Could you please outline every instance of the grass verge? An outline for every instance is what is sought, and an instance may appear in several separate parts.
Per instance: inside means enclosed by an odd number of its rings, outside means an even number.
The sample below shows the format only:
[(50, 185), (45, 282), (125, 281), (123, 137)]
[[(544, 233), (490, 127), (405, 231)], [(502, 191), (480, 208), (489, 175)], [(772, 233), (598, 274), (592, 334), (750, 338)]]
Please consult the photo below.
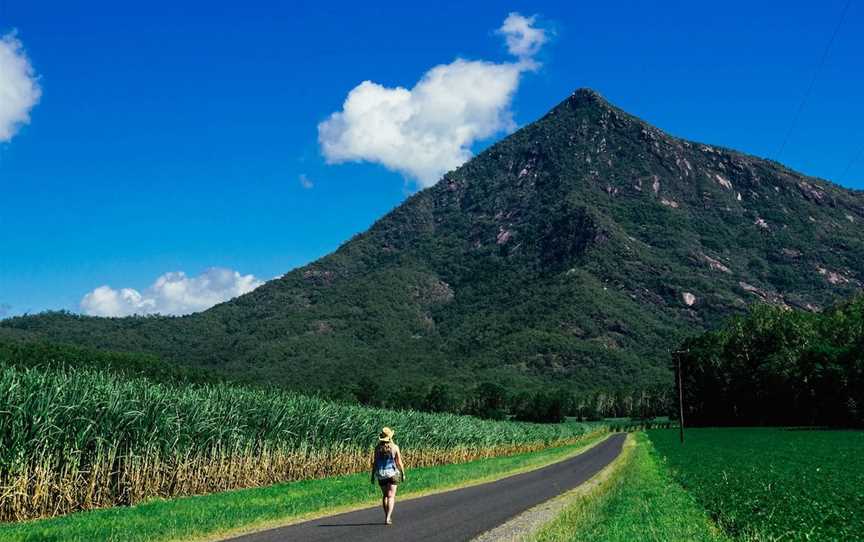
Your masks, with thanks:
[(528, 540), (573, 503), (579, 499), (592, 494), (597, 487), (604, 483), (620, 469), (622, 465), (627, 463), (634, 441), (632, 435), (627, 434), (621, 453), (616, 458), (588, 480), (575, 488), (525, 511), (504, 523), (472, 540), (472, 542), (523, 542)]
[[(364, 473), (199, 496), (168, 500), (156, 499), (131, 507), (120, 507), (72, 514), (62, 517), (0, 526), (0, 538), (5, 542), (67, 542), (96, 540), (134, 542), (210, 540), (292, 523), (297, 521), (377, 504), (381, 490), (369, 483), (368, 473)], [(400, 496), (415, 497), (434, 492), (481, 483), (544, 466), (576, 455), (604, 438), (606, 433), (593, 433), (576, 444), (536, 452), (435, 467), (409, 469), (407, 482), (400, 487)]]
[(674, 481), (644, 433), (634, 434), (635, 446), (625, 446), (621, 459), (621, 465), (608, 477), (597, 482), (587, 495), (577, 500), (531, 538), (535, 542), (615, 541), (628, 542), (635, 540), (665, 542), (672, 541), (724, 541), (729, 539), (710, 521), (701, 505)]

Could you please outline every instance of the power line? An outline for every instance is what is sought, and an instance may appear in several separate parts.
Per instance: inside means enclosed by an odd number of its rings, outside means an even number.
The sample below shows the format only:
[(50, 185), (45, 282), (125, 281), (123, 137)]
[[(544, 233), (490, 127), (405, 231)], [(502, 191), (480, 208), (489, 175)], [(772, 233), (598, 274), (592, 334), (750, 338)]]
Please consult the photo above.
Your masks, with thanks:
[(777, 154), (777, 160), (779, 161), (807, 101), (813, 89), (818, 76), (822, 69), (835, 39), (844, 20), (849, 7), (851, 4), (851, 0), (847, 0), (840, 15), (839, 20), (834, 30), (824, 51), (817, 67), (813, 74), (812, 78), (800, 103), (796, 113), (781, 145)]

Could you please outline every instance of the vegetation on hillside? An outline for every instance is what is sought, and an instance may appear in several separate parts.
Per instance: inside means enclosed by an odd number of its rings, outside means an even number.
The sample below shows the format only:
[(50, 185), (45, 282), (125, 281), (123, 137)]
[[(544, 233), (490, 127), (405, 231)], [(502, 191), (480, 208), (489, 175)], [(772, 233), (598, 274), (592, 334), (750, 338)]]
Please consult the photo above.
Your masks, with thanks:
[(145, 377), (154, 382), (169, 384), (213, 384), (221, 382), (242, 383), (238, 375), (227, 376), (218, 372), (199, 369), (193, 369), (180, 365), (163, 361), (151, 354), (146, 354), (109, 351), (71, 345), (63, 345), (38, 341), (14, 341), (0, 339), (0, 366), (23, 369), (32, 368), (43, 370), (89, 369), (104, 370), (124, 377)]
[(757, 428), (688, 429), (685, 444), (679, 445), (677, 431), (649, 430), (648, 435), (676, 480), (709, 512), (719, 526), (736, 539), (757, 541), (772, 540), (809, 541), (864, 540), (864, 431), (824, 431)]
[[(393, 426), (413, 466), (449, 463), (539, 449), (572, 441), (586, 433), (587, 425), (572, 423), (554, 425), (485, 421), (474, 417), (378, 409), (341, 404), (282, 391), (220, 383), (191, 383), (171, 375), (160, 382), (134, 373), (147, 370), (117, 368), (136, 365), (141, 359), (110, 355), (81, 367), (55, 359), (48, 364), (28, 363), (7, 348), (14, 355), (0, 358), (0, 520), (16, 520), (55, 515), (82, 509), (137, 503), (154, 496), (165, 497), (203, 493), (364, 471), (368, 466), (368, 452), (382, 425)], [(52, 348), (33, 348), (37, 353), (52, 352)]]
[[(670, 375), (669, 349), (694, 332), (709, 329), (755, 300), (815, 310), (859, 288), (864, 280), (864, 195), (793, 172), (777, 163), (672, 137), (614, 107), (591, 91), (578, 91), (539, 120), (514, 133), (442, 179), (436, 186), (418, 193), (334, 253), (268, 283), (253, 292), (199, 314), (182, 317), (94, 318), (55, 312), (0, 321), (0, 334), (38, 338), (115, 350), (153, 353), (169, 363), (221, 371), (296, 390), (319, 391), (339, 400), (386, 401), (385, 405), (472, 412), (476, 385), (489, 382), (515, 394), (561, 387), (605, 415), (631, 414), (636, 403), (661, 404)], [(387, 391), (386, 398), (369, 392), (368, 383)], [(514, 403), (504, 409), (519, 414), (520, 406)]]
[[(611, 417), (631, 417), (645, 419), (670, 411), (672, 404), (672, 393), (668, 386), (658, 385), (647, 391), (635, 392), (618, 391), (612, 393), (601, 390), (588, 393), (578, 393), (564, 385), (551, 385), (544, 388), (529, 388), (513, 392), (499, 382), (481, 381), (461, 388), (432, 378), (390, 389), (373, 379), (362, 375), (357, 380), (352, 394), (316, 392), (316, 396), (328, 397), (344, 403), (358, 403), (365, 406), (384, 408), (399, 408), (430, 412), (464, 414), (492, 420), (510, 419), (540, 423), (560, 423), (569, 417), (590, 422)], [(0, 333), (0, 361), (21, 368), (79, 369), (84, 368), (103, 369), (122, 376), (142, 376), (156, 382), (175, 384), (230, 383), (268, 389), (283, 388), (219, 369), (194, 369), (164, 361), (150, 354), (115, 352), (71, 345), (62, 345), (35, 340), (5, 339)]]
[(688, 425), (781, 425), (864, 426), (864, 294), (821, 313), (758, 305), (745, 316), (733, 318), (720, 329), (686, 340), (679, 350), (683, 371), (685, 418)]

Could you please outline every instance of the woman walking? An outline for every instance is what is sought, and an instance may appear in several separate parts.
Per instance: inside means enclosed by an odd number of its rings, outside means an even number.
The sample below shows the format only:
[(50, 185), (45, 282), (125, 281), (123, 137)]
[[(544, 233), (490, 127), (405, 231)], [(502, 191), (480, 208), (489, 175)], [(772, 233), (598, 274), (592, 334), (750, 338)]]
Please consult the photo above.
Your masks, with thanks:
[(394, 431), (388, 427), (383, 427), (378, 437), (378, 442), (373, 452), (371, 482), (374, 483), (377, 479), (382, 491), (382, 505), (385, 515), (385, 524), (392, 525), (392, 515), (395, 504), (396, 493), (398, 484), (405, 480), (405, 472), (400, 450), (393, 440)]

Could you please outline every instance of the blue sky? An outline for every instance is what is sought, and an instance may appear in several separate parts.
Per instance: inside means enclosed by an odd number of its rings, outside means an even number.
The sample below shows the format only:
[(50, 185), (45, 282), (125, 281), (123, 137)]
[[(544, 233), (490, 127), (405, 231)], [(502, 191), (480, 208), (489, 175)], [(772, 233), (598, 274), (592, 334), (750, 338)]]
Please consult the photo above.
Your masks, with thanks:
[[(531, 24), (548, 38), (530, 55), (531, 69), (520, 69), (517, 84), (499, 113), (521, 125), (536, 119), (578, 87), (593, 87), (619, 106), (676, 135), (777, 159), (806, 173), (864, 190), (864, 4), (852, 2), (781, 155), (777, 155), (846, 3), (724, 2), (722, 6), (688, 2), (542, 2), (499, 4), (428, 2), (412, 7), (403, 2), (293, 2), (289, 3), (115, 2), (64, 3), (35, 0), (0, 0), (0, 37), (14, 30), (38, 79), (42, 95), (14, 136), (0, 146), (0, 315), (55, 309), (81, 310), (82, 297), (102, 285), (144, 293), (165, 273), (183, 271), (196, 292), (215, 282), (257, 284), (324, 255), (395, 206), (423, 182), (373, 162), (327, 164), (319, 142), (318, 125), (341, 110), (349, 92), (364, 81), (410, 89), (432, 68), (459, 58), (510, 67), (521, 60), (509, 52), (499, 28), (510, 12), (537, 16)], [(468, 142), (474, 153), (503, 136), (501, 131)], [(201, 275), (213, 267), (237, 271), (237, 275)]]

